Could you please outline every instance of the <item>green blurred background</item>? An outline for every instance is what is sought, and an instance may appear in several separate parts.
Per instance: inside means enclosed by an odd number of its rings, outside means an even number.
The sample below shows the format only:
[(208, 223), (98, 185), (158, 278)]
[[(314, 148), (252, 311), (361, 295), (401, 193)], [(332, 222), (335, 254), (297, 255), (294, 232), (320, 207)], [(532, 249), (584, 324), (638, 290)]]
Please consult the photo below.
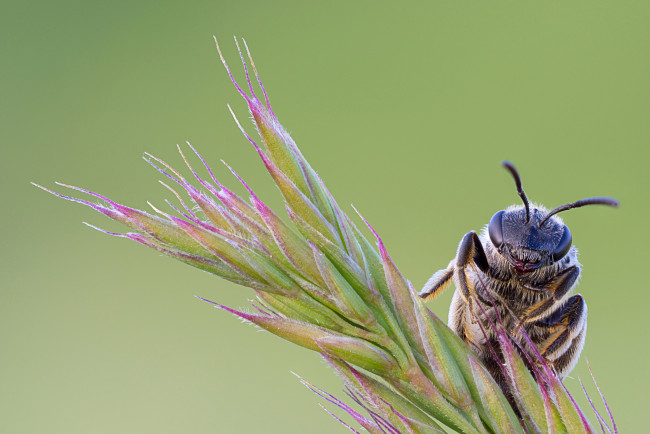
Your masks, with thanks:
[[(317, 406), (318, 398), (298, 383), (290, 370), (341, 396), (341, 383), (316, 355), (246, 325), (194, 298), (195, 293), (234, 307), (245, 306), (252, 293), (124, 240), (109, 237), (82, 226), (84, 220), (112, 230), (121, 229), (92, 211), (52, 197), (28, 184), (30, 180), (52, 187), (54, 180), (84, 186), (131, 206), (144, 208), (148, 199), (161, 206), (168, 195), (156, 181), (161, 177), (140, 158), (146, 150), (180, 167), (174, 144), (189, 140), (207, 157), (221, 178), (235, 186), (218, 159), (227, 160), (271, 205), (280, 206), (279, 197), (252, 148), (238, 131), (227, 110), (226, 102), (245, 120), (246, 112), (219, 62), (211, 35), (219, 37), (232, 67), (242, 77), (231, 35), (246, 37), (279, 117), (342, 205), (355, 204), (382, 235), (393, 258), (416, 287), (449, 262), (463, 233), (484, 226), (495, 211), (518, 202), (512, 179), (498, 164), (506, 157), (518, 165), (529, 197), (550, 207), (594, 195), (611, 195), (621, 200), (620, 210), (594, 207), (564, 213), (585, 267), (579, 289), (589, 304), (589, 331), (582, 359), (565, 383), (596, 423), (577, 381), (580, 376), (593, 396), (597, 396), (584, 361), (588, 358), (623, 432), (642, 432), (648, 425), (649, 362), (648, 337), (647, 237), (650, 121), (650, 3), (639, 1), (460, 2), (238, 1), (169, 2), (2, 1), (0, 125), (2, 133), (2, 249), (0, 253), (0, 431), (10, 433), (348, 432)], [(452, 290), (430, 304), (445, 320)]]

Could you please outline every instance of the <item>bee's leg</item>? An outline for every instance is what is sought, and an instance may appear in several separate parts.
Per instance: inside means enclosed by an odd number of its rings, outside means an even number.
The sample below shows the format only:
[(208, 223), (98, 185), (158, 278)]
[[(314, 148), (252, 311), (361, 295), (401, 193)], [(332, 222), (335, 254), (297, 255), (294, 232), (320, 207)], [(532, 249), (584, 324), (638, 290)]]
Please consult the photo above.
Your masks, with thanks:
[(544, 292), (552, 294), (552, 296), (544, 299), (533, 305), (528, 308), (520, 319), (513, 333), (517, 334), (519, 330), (524, 324), (532, 322), (544, 317), (550, 309), (558, 303), (570, 290), (575, 284), (580, 274), (580, 268), (573, 266), (562, 271), (546, 285), (542, 288)]
[(543, 358), (550, 363), (561, 379), (570, 371), (577, 360), (583, 346), (586, 333), (586, 329), (587, 307), (582, 296), (578, 294), (568, 299), (567, 303), (543, 321), (538, 324), (542, 327), (547, 327), (551, 330), (551, 334), (541, 345), (539, 350)]
[(419, 295), (422, 298), (427, 299), (431, 299), (441, 293), (443, 289), (447, 287), (452, 281), (455, 269), (454, 264), (456, 260), (452, 260), (447, 268), (436, 272), (432, 276), (425, 284)]
[(449, 310), (448, 321), (448, 325), (464, 342), (471, 342), (467, 337), (466, 312), (467, 305), (457, 290), (453, 295)]
[(472, 285), (468, 284), (466, 268), (476, 265), (482, 272), (487, 272), (489, 268), (487, 257), (479, 238), (475, 231), (471, 231), (464, 236), (458, 248), (456, 259), (456, 283), (462, 297), (467, 302), (471, 312), (473, 312), (473, 301), (476, 296), (475, 289)]
[(489, 268), (489, 264), (481, 242), (476, 232), (475, 231), (471, 231), (464, 236), (459, 245), (456, 258), (456, 266), (459, 268), (464, 268), (473, 262), (482, 272), (487, 272)]

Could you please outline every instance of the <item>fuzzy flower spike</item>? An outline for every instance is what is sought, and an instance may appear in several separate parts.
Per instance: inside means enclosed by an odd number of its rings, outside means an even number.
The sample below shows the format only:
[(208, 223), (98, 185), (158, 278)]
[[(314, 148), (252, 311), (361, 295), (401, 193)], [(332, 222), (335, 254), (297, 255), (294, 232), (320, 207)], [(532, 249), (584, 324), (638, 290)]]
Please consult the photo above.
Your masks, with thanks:
[[(166, 213), (153, 206), (151, 213), (126, 207), (98, 194), (76, 187), (59, 184), (98, 201), (94, 202), (62, 194), (36, 185), (58, 197), (83, 204), (128, 227), (130, 232), (108, 234), (127, 238), (225, 279), (252, 289), (256, 292), (255, 313), (240, 312), (202, 298), (218, 308), (231, 313), (293, 343), (320, 353), (344, 381), (346, 394), (359, 405), (359, 411), (303, 380), (304, 384), (330, 404), (348, 413), (356, 423), (371, 433), (445, 433), (445, 427), (465, 433), (593, 432), (592, 426), (561, 383), (541, 360), (527, 364), (539, 367), (531, 373), (519, 354), (530, 355), (518, 348), (504, 332), (500, 334), (500, 347), (492, 349), (504, 354), (504, 371), (515, 399), (511, 403), (465, 343), (423, 305), (409, 281), (401, 274), (381, 239), (365, 219), (356, 220), (369, 228), (370, 240), (336, 202), (315, 170), (311, 167), (276, 116), (244, 40), (245, 55), (238, 50), (244, 67), (247, 91), (238, 84), (216, 44), (226, 71), (247, 105), (259, 139), (250, 138), (235, 116), (235, 121), (259, 155), (283, 197), (290, 224), (263, 203), (233, 169), (232, 174), (248, 190), (249, 198), (242, 198), (219, 182), (200, 154), (189, 144), (178, 149), (192, 177), (191, 181), (159, 158), (146, 154), (144, 159), (167, 179), (162, 184), (170, 190), (180, 205), (170, 205), (175, 213)], [(202, 178), (192, 164), (203, 166), (209, 177)], [(250, 79), (249, 64), (257, 85)], [(355, 428), (342, 421), (353, 433)], [(261, 89), (261, 100), (254, 88)], [(605, 418), (597, 417), (602, 427)]]

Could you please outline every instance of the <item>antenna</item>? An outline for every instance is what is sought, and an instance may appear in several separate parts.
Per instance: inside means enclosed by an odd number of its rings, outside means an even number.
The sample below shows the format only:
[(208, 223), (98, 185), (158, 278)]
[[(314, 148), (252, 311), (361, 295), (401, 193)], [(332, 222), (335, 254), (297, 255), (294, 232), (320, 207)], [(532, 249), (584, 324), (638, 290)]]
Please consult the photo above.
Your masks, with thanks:
[(551, 211), (543, 218), (539, 224), (540, 229), (544, 223), (551, 217), (556, 214), (560, 212), (565, 211), (570, 209), (582, 207), (588, 205), (597, 205), (597, 204), (610, 206), (615, 207), (619, 207), (619, 202), (615, 199), (607, 197), (594, 197), (590, 198), (583, 199), (573, 203), (565, 204), (556, 208)]
[(522, 187), (521, 179), (518, 172), (512, 163), (506, 160), (502, 162), (502, 166), (506, 168), (510, 172), (514, 179), (518, 193), (524, 203), (526, 211), (526, 224), (528, 224), (530, 216), (529, 204), (528, 199)]

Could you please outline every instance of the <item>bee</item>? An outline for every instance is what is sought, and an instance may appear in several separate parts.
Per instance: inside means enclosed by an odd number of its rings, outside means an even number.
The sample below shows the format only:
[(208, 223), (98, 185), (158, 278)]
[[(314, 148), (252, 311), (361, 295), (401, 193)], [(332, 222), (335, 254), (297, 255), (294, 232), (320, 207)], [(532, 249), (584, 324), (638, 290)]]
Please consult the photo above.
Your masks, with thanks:
[(499, 348), (498, 339), (493, 324), (500, 323), (511, 338), (518, 342), (523, 349), (526, 345), (521, 330), (526, 332), (546, 363), (553, 369), (560, 381), (572, 370), (578, 359), (584, 344), (587, 325), (587, 306), (581, 294), (570, 295), (580, 276), (581, 270), (570, 230), (556, 214), (570, 209), (597, 204), (618, 207), (618, 201), (605, 197), (594, 197), (563, 205), (549, 211), (545, 207), (529, 202), (516, 169), (510, 162), (504, 160), (503, 165), (513, 177), (523, 205), (514, 205), (495, 213), (479, 236), (474, 230), (466, 234), (459, 244), (456, 256), (445, 269), (438, 271), (428, 280), (419, 294), (423, 299), (433, 298), (453, 281), (456, 288), (450, 307), (448, 326), (463, 340), (468, 343), (501, 387), (507, 393), (507, 383), (502, 368), (502, 362), (492, 349)]

